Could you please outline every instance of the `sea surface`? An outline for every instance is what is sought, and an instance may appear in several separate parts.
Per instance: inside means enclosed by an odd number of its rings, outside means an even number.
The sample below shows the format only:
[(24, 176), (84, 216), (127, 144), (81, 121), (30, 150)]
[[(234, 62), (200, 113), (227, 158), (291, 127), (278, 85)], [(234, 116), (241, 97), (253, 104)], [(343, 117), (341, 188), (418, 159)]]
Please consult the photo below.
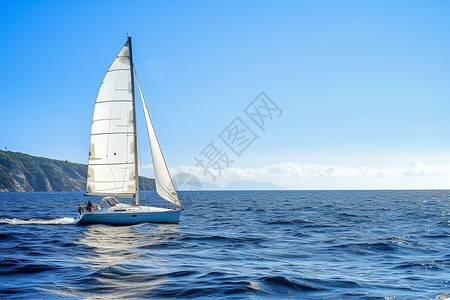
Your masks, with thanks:
[[(450, 190), (437, 191), (213, 191), (181, 192), (180, 197), (184, 207), (179, 224), (142, 224), (130, 226), (92, 225), (76, 225), (77, 203), (88, 201), (81, 192), (0, 193), (0, 297), (10, 299), (132, 299), (155, 298), (266, 299), (450, 299)], [(143, 197), (148, 204), (154, 204), (155, 192), (147, 192)]]

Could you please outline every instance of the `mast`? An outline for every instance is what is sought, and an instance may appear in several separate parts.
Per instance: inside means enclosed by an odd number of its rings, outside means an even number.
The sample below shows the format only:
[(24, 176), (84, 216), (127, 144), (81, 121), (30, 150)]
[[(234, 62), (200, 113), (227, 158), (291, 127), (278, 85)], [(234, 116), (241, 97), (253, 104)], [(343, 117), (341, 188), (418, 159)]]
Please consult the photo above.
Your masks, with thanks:
[(132, 100), (133, 112), (134, 143), (135, 161), (136, 166), (135, 169), (135, 184), (136, 188), (135, 199), (135, 204), (139, 206), (139, 185), (138, 164), (138, 155), (137, 132), (137, 127), (136, 122), (137, 124), (136, 115), (135, 93), (134, 82), (134, 74), (133, 70), (134, 68), (132, 56), (132, 48), (131, 37), (129, 36), (127, 37), (129, 44), (129, 51), (131, 79)]

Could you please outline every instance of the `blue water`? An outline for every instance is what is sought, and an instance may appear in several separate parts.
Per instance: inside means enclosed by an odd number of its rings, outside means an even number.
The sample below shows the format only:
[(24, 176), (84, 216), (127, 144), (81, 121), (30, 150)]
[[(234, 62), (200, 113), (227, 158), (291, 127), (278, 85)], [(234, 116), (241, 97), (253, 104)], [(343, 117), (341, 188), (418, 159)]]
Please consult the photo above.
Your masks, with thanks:
[(77, 299), (84, 298), (107, 299), (160, 298), (287, 299), (450, 299), (450, 191), (238, 191), (180, 193), (185, 208), (179, 225), (169, 224), (164, 225), (144, 224), (129, 226), (92, 225), (82, 226), (75, 224), (77, 203), (86, 201), (81, 192), (17, 193), (0, 193), (0, 297), (17, 299), (54, 298)]

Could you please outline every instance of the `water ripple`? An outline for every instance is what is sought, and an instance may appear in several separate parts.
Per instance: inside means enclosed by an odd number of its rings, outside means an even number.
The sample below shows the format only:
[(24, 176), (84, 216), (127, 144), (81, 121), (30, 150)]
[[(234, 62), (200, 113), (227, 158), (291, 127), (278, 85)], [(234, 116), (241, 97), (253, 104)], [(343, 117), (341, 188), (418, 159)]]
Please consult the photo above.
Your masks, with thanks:
[[(210, 192), (204, 191), (197, 197), (180, 192), (185, 209), (179, 225), (169, 224), (142, 224), (130, 226), (116, 226), (100, 225), (75, 226), (77, 203), (84, 201), (82, 193), (0, 193), (0, 202), (9, 204), (0, 206), (0, 298), (135, 299), (151, 298), (278, 299), (448, 299), (450, 259), (448, 248), (450, 241), (450, 191), (266, 191)], [(34, 211), (27, 209), (31, 202), (37, 205)], [(150, 192), (149, 198), (156, 196)]]

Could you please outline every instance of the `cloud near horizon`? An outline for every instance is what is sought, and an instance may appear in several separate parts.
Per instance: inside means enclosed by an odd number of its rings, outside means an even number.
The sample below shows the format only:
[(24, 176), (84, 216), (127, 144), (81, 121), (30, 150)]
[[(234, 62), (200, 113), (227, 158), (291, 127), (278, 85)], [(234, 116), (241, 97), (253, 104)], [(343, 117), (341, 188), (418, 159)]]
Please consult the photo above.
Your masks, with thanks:
[[(194, 175), (204, 182), (211, 182), (222, 187), (234, 181), (243, 180), (262, 182), (268, 181), (287, 189), (443, 189), (450, 188), (450, 166), (436, 165), (437, 166), (425, 165), (416, 160), (404, 168), (378, 168), (364, 167), (354, 168), (331, 165), (302, 165), (290, 162), (285, 162), (261, 168), (231, 168), (225, 169), (220, 172), (211, 170), (217, 180), (213, 181), (213, 177), (202, 168), (193, 166), (180, 166), (170, 169), (172, 176), (182, 173), (189, 173)], [(152, 170), (152, 166), (142, 166), (146, 170)]]

